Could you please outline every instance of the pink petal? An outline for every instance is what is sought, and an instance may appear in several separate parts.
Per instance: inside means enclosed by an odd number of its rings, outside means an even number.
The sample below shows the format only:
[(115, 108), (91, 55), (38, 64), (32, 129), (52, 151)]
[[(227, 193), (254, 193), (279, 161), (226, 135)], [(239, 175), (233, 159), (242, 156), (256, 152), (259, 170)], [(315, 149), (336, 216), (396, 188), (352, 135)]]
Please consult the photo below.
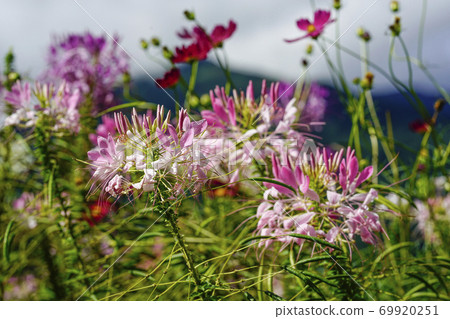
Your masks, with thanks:
[(335, 243), (334, 242), (336, 238), (339, 233), (339, 227), (332, 227), (334, 228), (330, 229), (326, 236), (325, 240), (331, 243)]
[(314, 24), (316, 27), (325, 25), (329, 20), (331, 15), (331, 12), (329, 11), (321, 10), (317, 10), (314, 15)]
[(297, 184), (292, 172), (292, 170), (286, 167), (282, 167), (279, 178), (284, 183), (288, 185), (293, 187), (295, 189), (297, 188)]
[(297, 21), (297, 27), (302, 30), (305, 31), (309, 30), (308, 29), (308, 26), (312, 24), (311, 23), (308, 19), (301, 19)]
[(364, 169), (363, 170), (360, 174), (358, 178), (355, 186), (357, 187), (362, 183), (372, 176), (373, 172), (373, 167), (371, 166), (369, 166)]
[(308, 190), (309, 190), (309, 186), (310, 180), (309, 176), (304, 176), (302, 183), (300, 186), (300, 189), (302, 193), (307, 194)]
[(346, 173), (347, 175), (345, 161), (343, 161), (340, 166), (339, 181), (340, 184), (343, 190), (345, 191), (347, 187), (347, 178)]
[(185, 132), (181, 138), (180, 143), (180, 145), (182, 148), (187, 147), (192, 145), (194, 136), (194, 130), (192, 129), (190, 129), (186, 132)]
[(234, 102), (232, 98), (229, 98), (228, 101), (227, 105), (228, 107), (228, 115), (232, 125), (235, 126), (236, 126), (236, 119), (235, 106)]
[(301, 40), (310, 36), (309, 34), (293, 39), (285, 39), (284, 41), (288, 43), (296, 42), (297, 41)]
[(253, 102), (254, 100), (253, 88), (253, 84), (251, 80), (250, 79), (248, 86), (247, 85), (246, 95), (246, 99), (249, 101)]
[(349, 183), (352, 183), (359, 172), (359, 168), (358, 161), (356, 157), (352, 157), (349, 162), (348, 165), (348, 179)]
[(280, 172), (279, 169), (279, 165), (277, 157), (276, 159), (275, 153), (272, 153), (272, 170), (275, 178), (278, 178)]

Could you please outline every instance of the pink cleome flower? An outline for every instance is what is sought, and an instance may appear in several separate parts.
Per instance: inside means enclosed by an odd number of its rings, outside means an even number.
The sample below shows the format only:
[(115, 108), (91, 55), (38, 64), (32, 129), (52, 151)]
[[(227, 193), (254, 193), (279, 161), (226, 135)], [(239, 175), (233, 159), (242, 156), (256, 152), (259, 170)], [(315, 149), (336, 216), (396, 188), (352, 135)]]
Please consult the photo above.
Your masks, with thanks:
[(334, 19), (330, 19), (331, 14), (330, 11), (322, 10), (317, 10), (314, 14), (314, 19), (312, 23), (307, 19), (301, 19), (297, 21), (297, 26), (299, 29), (307, 32), (307, 34), (303, 36), (290, 40), (284, 40), (290, 43), (309, 37), (313, 39), (317, 39), (322, 33), (327, 25), (335, 21)]
[(290, 234), (301, 234), (316, 237), (321, 237), (331, 243), (342, 241), (352, 245), (355, 235), (359, 235), (363, 242), (374, 245), (378, 242), (375, 232), (383, 232), (376, 209), (372, 204), (379, 194), (371, 188), (367, 193), (362, 192), (358, 188), (362, 183), (369, 179), (373, 172), (371, 165), (360, 171), (354, 152), (348, 147), (345, 158), (343, 150), (336, 153), (330, 153), (325, 149), (317, 149), (315, 153), (305, 154), (294, 163), (292, 159), (286, 155), (281, 160), (276, 156), (272, 154), (272, 167), (274, 183), (267, 182), (263, 184), (268, 188), (265, 192), (263, 202), (259, 205), (256, 216), (258, 219), (257, 234), (274, 237), (261, 242), (260, 246), (268, 247), (274, 240), (282, 243), (282, 249), (293, 243), (303, 246), (304, 239), (294, 237)]

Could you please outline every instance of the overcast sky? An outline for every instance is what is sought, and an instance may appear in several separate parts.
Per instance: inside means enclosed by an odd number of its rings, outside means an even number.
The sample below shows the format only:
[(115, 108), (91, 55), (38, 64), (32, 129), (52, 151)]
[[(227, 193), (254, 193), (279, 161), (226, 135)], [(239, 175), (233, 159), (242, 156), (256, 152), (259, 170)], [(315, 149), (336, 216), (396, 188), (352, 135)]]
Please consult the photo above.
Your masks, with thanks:
[[(110, 34), (118, 33), (121, 37), (123, 46), (139, 63), (131, 62), (133, 75), (143, 73), (141, 66), (151, 75), (158, 76), (165, 70), (151, 62), (143, 53), (139, 45), (139, 39), (158, 35), (170, 48), (180, 43), (175, 34), (184, 26), (190, 26), (181, 13), (186, 9), (194, 9), (198, 18), (210, 30), (216, 23), (225, 24), (231, 18), (238, 23), (237, 33), (225, 44), (231, 66), (235, 69), (283, 80), (295, 80), (302, 73), (299, 62), (309, 40), (288, 44), (282, 40), (301, 35), (294, 22), (302, 17), (312, 17), (311, 1), (305, 0), (246, 0), (209, 1), (181, 0), (161, 1), (125, 0), (0, 0), (2, 14), (0, 20), (0, 53), (3, 57), (9, 47), (13, 47), (17, 57), (17, 66), (20, 71), (36, 77), (45, 67), (45, 56), (53, 35), (87, 30), (100, 35), (103, 27)], [(358, 51), (360, 46), (354, 33), (360, 25), (370, 30), (374, 40), (370, 43), (371, 58), (387, 69), (387, 48), (389, 44), (388, 25), (392, 23), (393, 17), (389, 10), (390, 0), (344, 0), (339, 21), (341, 32), (345, 32), (341, 39), (344, 45)], [(443, 86), (450, 90), (450, 0), (428, 0), (424, 48), (424, 60)], [(402, 22), (404, 31), (403, 35), (410, 48), (412, 56), (416, 55), (418, 29), (423, 0), (400, 0)], [(325, 62), (320, 58), (310, 69), (310, 78), (325, 81), (329, 78)], [(360, 75), (360, 63), (349, 57), (344, 60), (347, 77), (352, 78)], [(414, 76), (418, 85), (429, 88), (426, 80), (417, 69)], [(333, 0), (315, 0), (317, 8), (330, 8)], [(376, 88), (383, 89), (387, 87), (385, 81), (377, 76)], [(403, 62), (399, 62), (398, 72), (400, 77), (407, 73)], [(327, 29), (326, 36), (332, 39), (335, 35), (335, 25)], [(313, 60), (319, 55), (317, 50)]]

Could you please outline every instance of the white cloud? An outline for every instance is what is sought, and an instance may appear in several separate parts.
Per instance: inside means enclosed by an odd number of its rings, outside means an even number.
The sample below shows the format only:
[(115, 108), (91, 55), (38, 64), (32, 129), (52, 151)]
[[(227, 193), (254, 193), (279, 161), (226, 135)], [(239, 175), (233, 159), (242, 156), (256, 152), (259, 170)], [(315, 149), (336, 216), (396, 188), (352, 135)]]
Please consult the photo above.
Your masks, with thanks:
[[(94, 1), (77, 0), (108, 32), (121, 34), (123, 45), (150, 74), (161, 74), (162, 68), (147, 59), (139, 46), (139, 39), (158, 35), (168, 46), (174, 46), (179, 42), (174, 33), (190, 23), (183, 19), (182, 10), (187, 9), (194, 9), (199, 19), (209, 28), (218, 23), (225, 23), (232, 17), (238, 24), (238, 31), (226, 44), (230, 64), (236, 68), (282, 79), (296, 79), (301, 73), (300, 60), (308, 40), (292, 44), (285, 43), (283, 39), (297, 36), (300, 31), (296, 29), (295, 22), (299, 18), (313, 16), (309, 1), (288, 0), (280, 1), (240, 1), (236, 0), (220, 1), (181, 1), (98, 0)], [(10, 1), (0, 0), (2, 11), (0, 42), (0, 55), (4, 55), (10, 46), (14, 48), (19, 69), (35, 76), (45, 68), (45, 55), (52, 34), (57, 34), (90, 30), (97, 34), (103, 31), (73, 0), (32, 0)], [(448, 84), (448, 73), (450, 46), (448, 37), (450, 4), (448, 0), (429, 0), (425, 37), (424, 58), (442, 83)], [(379, 0), (342, 38), (342, 44), (358, 51), (360, 47), (355, 35), (356, 27), (363, 26), (371, 32), (373, 39), (370, 44), (371, 58), (380, 65), (386, 65), (389, 40), (388, 25), (394, 20), (389, 10), (389, 0)], [(402, 6), (401, 13), (405, 40), (411, 47), (411, 53), (415, 55), (422, 0), (399, 1)], [(377, 0), (343, 0), (340, 21), (340, 30), (345, 30), (370, 5)], [(329, 78), (327, 69), (322, 57), (311, 69), (311, 77), (325, 81)], [(358, 60), (344, 56), (345, 73), (350, 77), (359, 75), (360, 64)], [(326, 8), (330, 6), (331, 0), (316, 1), (318, 8)], [(422, 85), (428, 82), (417, 72), (417, 81)], [(406, 77), (405, 67), (397, 68), (400, 77)], [(329, 38), (334, 36), (334, 27), (330, 27), (326, 34)], [(133, 73), (141, 72), (140, 68), (134, 64)], [(377, 77), (379, 87), (386, 82)]]

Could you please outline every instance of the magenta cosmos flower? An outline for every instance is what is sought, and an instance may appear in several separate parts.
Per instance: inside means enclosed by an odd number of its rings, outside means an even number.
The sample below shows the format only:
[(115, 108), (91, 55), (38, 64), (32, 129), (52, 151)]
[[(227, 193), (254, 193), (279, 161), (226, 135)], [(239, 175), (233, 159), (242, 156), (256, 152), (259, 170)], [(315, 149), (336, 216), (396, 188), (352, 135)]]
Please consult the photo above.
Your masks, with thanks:
[(314, 20), (315, 21), (311, 22), (307, 19), (301, 19), (297, 21), (297, 25), (299, 29), (307, 32), (307, 34), (298, 38), (290, 40), (284, 40), (287, 42), (291, 43), (305, 38), (310, 37), (316, 40), (324, 30), (325, 26), (335, 21), (334, 19), (330, 19), (331, 14), (330, 11), (321, 10), (317, 10), (314, 14)]

